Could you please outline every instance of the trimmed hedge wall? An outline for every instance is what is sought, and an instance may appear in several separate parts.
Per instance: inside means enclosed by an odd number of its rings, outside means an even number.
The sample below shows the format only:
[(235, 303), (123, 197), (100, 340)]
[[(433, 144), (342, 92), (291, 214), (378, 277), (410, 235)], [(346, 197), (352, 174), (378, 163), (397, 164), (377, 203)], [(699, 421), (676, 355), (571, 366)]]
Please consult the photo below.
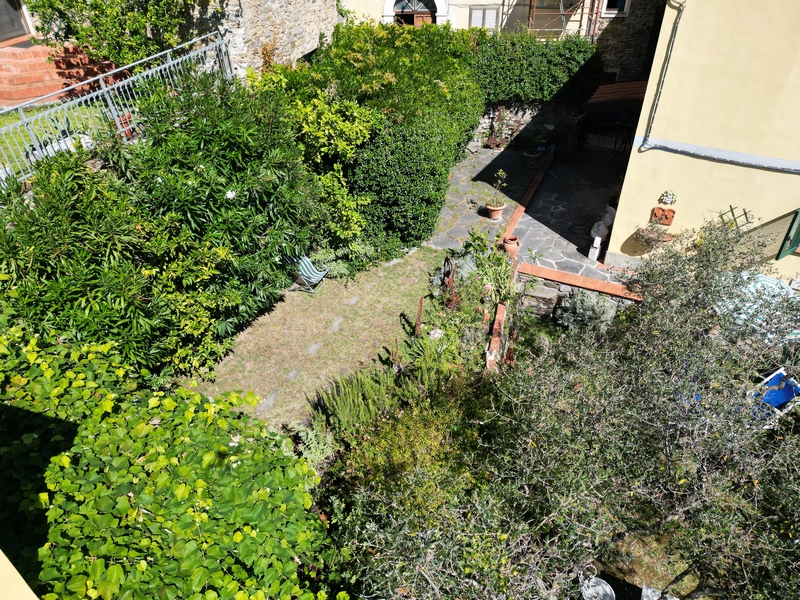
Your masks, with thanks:
[(563, 40), (539, 40), (533, 33), (524, 30), (515, 32), (498, 32), (483, 39), (477, 48), (472, 65), (475, 78), (486, 95), (487, 102), (494, 104), (516, 101), (537, 104), (553, 101), (565, 103), (580, 103), (587, 99), (602, 81), (603, 74), (602, 63), (593, 43), (578, 36), (567, 37)]
[(448, 25), (415, 28), (392, 25), (359, 24), (336, 27), (331, 45), (322, 49), (311, 65), (308, 81), (326, 90), (334, 90), (331, 98), (353, 100), (382, 114), (384, 118), (368, 141), (358, 147), (353, 158), (345, 164), (345, 177), (352, 195), (368, 197), (370, 201), (362, 210), (368, 241), (377, 248), (377, 258), (389, 258), (405, 247), (421, 243), (433, 233), (446, 192), (449, 171), (458, 160), (484, 110), (484, 96), (470, 72), (469, 59), (481, 34), (471, 31), (454, 31)]

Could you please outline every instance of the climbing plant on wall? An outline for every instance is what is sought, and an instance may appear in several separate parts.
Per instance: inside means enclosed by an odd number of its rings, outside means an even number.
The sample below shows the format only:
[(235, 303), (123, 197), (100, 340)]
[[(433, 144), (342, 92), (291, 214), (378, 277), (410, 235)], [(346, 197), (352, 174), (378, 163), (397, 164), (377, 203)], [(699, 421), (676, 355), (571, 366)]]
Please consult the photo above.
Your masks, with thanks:
[(186, 26), (192, 22), (192, 12), (195, 6), (194, 0), (90, 0), (86, 2), (78, 0), (31, 0), (26, 2), (26, 6), (39, 20), (36, 30), (46, 41), (54, 43), (71, 42), (84, 48), (91, 57), (110, 60), (120, 66), (133, 62), (190, 39), (193, 33), (192, 28)]

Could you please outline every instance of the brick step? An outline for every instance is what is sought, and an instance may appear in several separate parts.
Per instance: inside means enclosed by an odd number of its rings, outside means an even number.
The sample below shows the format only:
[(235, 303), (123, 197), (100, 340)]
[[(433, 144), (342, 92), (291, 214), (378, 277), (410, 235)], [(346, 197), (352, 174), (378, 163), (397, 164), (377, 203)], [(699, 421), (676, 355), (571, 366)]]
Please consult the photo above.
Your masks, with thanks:
[(34, 46), (29, 48), (16, 48), (10, 47), (4, 48), (0, 48), (0, 60), (22, 60), (30, 58), (36, 58), (45, 59), (55, 53), (56, 49), (44, 46)]
[(49, 62), (44, 59), (36, 58), (31, 58), (16, 60), (7, 60), (0, 54), (0, 73), (24, 73), (32, 71), (56, 69), (55, 64)]
[(76, 80), (83, 75), (83, 71), (77, 71), (72, 73), (47, 70), (48, 71), (42, 71), (23, 73), (0, 73), (0, 85), (26, 85), (36, 83), (44, 83), (52, 81), (56, 81), (60, 82)]
[[(97, 64), (106, 66), (106, 63), (91, 64), (87, 58), (82, 59), (77, 58), (73, 59), (55, 59), (52, 61), (48, 61), (37, 59), (31, 59), (8, 61), (0, 62), (0, 74), (7, 73), (24, 73), (46, 71), (71, 70), (83, 70), (89, 68), (96, 69)], [(0, 61), (4, 60), (0, 55)]]
[(21, 85), (6, 85), (0, 84), (0, 106), (14, 106), (40, 97), (58, 91), (63, 90), (66, 85), (62, 82), (51, 81), (49, 82)]

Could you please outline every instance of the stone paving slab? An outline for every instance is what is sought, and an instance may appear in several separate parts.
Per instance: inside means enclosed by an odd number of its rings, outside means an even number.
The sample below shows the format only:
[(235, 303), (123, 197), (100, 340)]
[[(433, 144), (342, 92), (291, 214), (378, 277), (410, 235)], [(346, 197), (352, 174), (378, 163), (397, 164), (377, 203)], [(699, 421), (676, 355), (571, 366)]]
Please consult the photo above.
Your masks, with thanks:
[[(608, 200), (620, 191), (621, 183), (616, 176), (616, 169), (607, 166), (611, 153), (599, 150), (588, 150), (582, 153), (556, 157), (514, 229), (514, 233), (520, 240), (519, 258), (523, 261), (575, 275), (580, 275), (604, 281), (615, 281), (614, 275), (586, 256), (591, 242), (590, 233), (592, 225), (603, 216)], [(507, 149), (501, 152), (482, 149), (452, 167), (451, 182), (435, 235), (427, 244), (437, 249), (458, 249), (468, 238), (470, 229), (485, 233), (492, 239), (505, 228), (520, 200), (538, 172), (538, 165), (532, 165), (519, 150)], [(483, 207), (487, 197), (498, 194), (493, 186), (498, 168), (507, 172), (507, 186), (503, 191), (507, 205), (499, 222), (489, 221)]]

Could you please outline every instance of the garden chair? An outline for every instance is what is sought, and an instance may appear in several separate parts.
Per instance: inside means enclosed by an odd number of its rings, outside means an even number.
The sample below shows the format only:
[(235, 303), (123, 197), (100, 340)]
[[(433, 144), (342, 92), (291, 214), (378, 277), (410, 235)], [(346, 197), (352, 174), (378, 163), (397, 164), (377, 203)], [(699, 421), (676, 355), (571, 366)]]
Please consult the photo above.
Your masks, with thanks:
[(317, 287), (323, 282), (328, 269), (322, 270), (315, 268), (309, 258), (304, 255), (300, 257), (290, 257), (286, 260), (295, 267), (297, 277), (296, 282), (301, 285), (303, 290), (311, 293), (315, 292)]
[(758, 404), (754, 412), (754, 417), (758, 417), (769, 421), (763, 428), (774, 428), (778, 419), (783, 417), (800, 402), (800, 385), (794, 378), (789, 378), (785, 369), (781, 367), (762, 382), (758, 389), (750, 392), (750, 396), (757, 400)]

